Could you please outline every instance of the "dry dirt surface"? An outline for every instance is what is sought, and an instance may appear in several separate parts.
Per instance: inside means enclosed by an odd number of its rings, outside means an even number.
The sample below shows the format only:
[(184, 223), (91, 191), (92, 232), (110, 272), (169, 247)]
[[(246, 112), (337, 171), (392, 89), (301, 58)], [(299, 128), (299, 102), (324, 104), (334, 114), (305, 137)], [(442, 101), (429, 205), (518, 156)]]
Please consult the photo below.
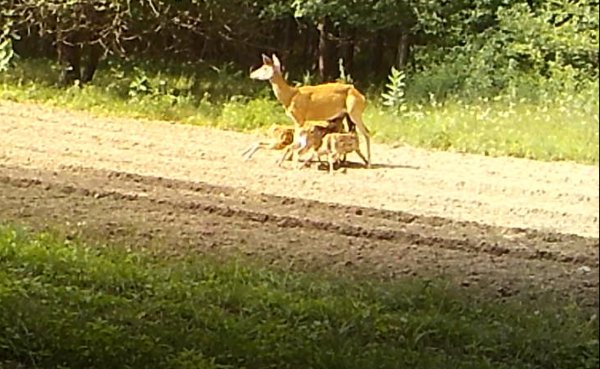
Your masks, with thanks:
[[(283, 169), (274, 165), (281, 152), (258, 151), (250, 161), (243, 161), (240, 154), (261, 136), (153, 121), (95, 117), (87, 113), (67, 111), (36, 105), (0, 101), (0, 221), (16, 221), (37, 227), (64, 225), (108, 239), (117, 239), (132, 247), (146, 247), (176, 254), (195, 252), (217, 255), (243, 255), (283, 267), (390, 278), (406, 276), (443, 277), (464, 288), (479, 288), (498, 297), (521, 296), (537, 297), (549, 293), (575, 298), (579, 303), (598, 308), (598, 167), (571, 163), (545, 163), (521, 159), (497, 158), (379, 145), (372, 147), (373, 169), (363, 169), (358, 164), (339, 169), (333, 176), (315, 167), (298, 171), (285, 162)], [(348, 160), (359, 162), (352, 154)]]

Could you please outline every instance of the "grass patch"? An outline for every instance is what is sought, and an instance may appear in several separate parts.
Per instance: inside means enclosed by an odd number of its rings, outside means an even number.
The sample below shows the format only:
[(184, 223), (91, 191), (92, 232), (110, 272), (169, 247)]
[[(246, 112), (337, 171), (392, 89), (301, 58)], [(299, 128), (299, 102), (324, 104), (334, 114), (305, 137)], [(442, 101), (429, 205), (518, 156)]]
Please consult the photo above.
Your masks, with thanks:
[(401, 142), (418, 147), (495, 156), (508, 156), (550, 161), (569, 160), (582, 163), (598, 164), (598, 109), (592, 100), (581, 99), (561, 100), (551, 104), (536, 104), (524, 101), (513, 103), (507, 98), (499, 97), (495, 100), (480, 99), (480, 101), (468, 103), (450, 101), (444, 104), (435, 104), (411, 109), (403, 114), (400, 123), (398, 117), (388, 115), (384, 111), (373, 108), (367, 110), (366, 117), (380, 141), (391, 143)]
[(234, 262), (224, 264), (191, 256), (174, 259), (163, 259), (139, 252), (127, 252), (117, 247), (93, 247), (77, 241), (67, 240), (52, 233), (30, 233), (20, 227), (0, 226), (0, 357), (9, 363), (44, 368), (351, 368), (594, 368), (598, 366), (598, 317), (587, 318), (576, 306), (539, 305), (478, 301), (438, 282), (411, 280), (396, 282), (353, 281), (289, 273)]
[[(229, 64), (217, 67), (199, 63), (191, 63), (174, 65), (147, 62), (134, 64), (110, 60), (102, 64), (93, 83), (82, 88), (76, 86), (64, 89), (56, 86), (57, 65), (46, 60), (22, 59), (10, 71), (0, 74), (0, 98), (18, 101), (35, 101), (57, 106), (90, 111), (97, 114), (157, 119), (243, 131), (262, 130), (272, 124), (290, 123), (281, 105), (275, 100), (268, 84), (250, 80), (245, 73), (236, 70)], [(378, 88), (371, 88), (367, 94), (370, 102), (365, 115), (365, 120), (374, 133), (374, 141), (396, 144), (406, 144), (424, 148), (499, 156), (524, 157), (539, 160), (567, 160), (597, 165), (599, 153), (598, 85), (594, 82), (575, 94), (559, 94), (534, 101), (508, 96), (465, 102), (449, 99), (443, 103), (432, 101), (421, 103), (408, 101), (402, 114), (393, 114), (380, 103)]]

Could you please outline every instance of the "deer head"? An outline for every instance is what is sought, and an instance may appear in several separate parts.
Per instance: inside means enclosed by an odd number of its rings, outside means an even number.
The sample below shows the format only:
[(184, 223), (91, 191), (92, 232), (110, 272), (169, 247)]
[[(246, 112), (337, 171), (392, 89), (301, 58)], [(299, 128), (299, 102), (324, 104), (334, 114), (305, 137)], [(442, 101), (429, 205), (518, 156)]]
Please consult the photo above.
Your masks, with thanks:
[(263, 64), (262, 66), (250, 73), (250, 78), (258, 80), (268, 80), (272, 79), (275, 74), (281, 74), (281, 65), (280, 61), (274, 53), (270, 59), (266, 54), (262, 54)]

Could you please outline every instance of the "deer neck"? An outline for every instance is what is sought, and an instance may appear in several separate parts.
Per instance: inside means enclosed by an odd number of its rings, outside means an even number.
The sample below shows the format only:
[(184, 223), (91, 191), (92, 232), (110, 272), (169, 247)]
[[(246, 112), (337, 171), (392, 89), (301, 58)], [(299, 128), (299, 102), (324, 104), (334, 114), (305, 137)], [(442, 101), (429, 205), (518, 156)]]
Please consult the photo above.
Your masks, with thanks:
[(276, 97), (284, 106), (286, 109), (290, 106), (292, 99), (297, 93), (298, 89), (290, 86), (280, 74), (275, 74), (270, 81), (274, 92)]

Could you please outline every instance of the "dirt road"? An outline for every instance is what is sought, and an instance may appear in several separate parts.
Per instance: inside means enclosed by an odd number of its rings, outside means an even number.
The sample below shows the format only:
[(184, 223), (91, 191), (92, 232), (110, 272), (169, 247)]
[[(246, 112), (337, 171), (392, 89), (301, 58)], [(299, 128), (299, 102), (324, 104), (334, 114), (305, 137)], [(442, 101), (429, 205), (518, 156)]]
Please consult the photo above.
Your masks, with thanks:
[(71, 221), (81, 228), (93, 229), (107, 236), (129, 240), (132, 246), (165, 247), (173, 252), (207, 252), (223, 255), (241, 252), (280, 265), (336, 271), (357, 270), (389, 278), (405, 275), (445, 275), (461, 286), (478, 286), (501, 296), (558, 292), (593, 306), (598, 306), (598, 167), (566, 163), (544, 163), (520, 159), (496, 158), (375, 145), (372, 151), (374, 169), (366, 170), (353, 165), (331, 176), (315, 168), (299, 171), (274, 165), (280, 153), (259, 151), (249, 163), (242, 160), (239, 154), (259, 136), (160, 122), (96, 117), (86, 114), (0, 100), (0, 221), (16, 219), (37, 226)]

